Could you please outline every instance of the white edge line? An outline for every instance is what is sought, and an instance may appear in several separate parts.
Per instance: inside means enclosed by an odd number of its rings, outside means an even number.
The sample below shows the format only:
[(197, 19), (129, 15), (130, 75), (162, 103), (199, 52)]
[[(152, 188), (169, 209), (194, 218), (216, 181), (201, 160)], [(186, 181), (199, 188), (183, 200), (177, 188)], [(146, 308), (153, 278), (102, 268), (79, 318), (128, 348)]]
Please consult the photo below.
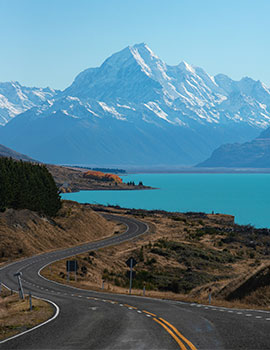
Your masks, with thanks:
[[(84, 289), (75, 287), (51, 280), (41, 275), (41, 271), (51, 264), (65, 259), (71, 257), (75, 255), (73, 254), (69, 256), (63, 258), (57, 259), (46, 264), (39, 269), (38, 274), (41, 278), (51, 283), (53, 283), (62, 286), (66, 286), (69, 288), (75, 289), (76, 290), (80, 290), (86, 292), (91, 292), (96, 294), (100, 294), (101, 292), (94, 291), (88, 289)], [(142, 223), (148, 228), (143, 233), (139, 235), (126, 240), (126, 241), (121, 242), (124, 243), (140, 236), (147, 233), (149, 231), (149, 227), (147, 223), (143, 222)], [(110, 293), (102, 292), (102, 293), (103, 294), (113, 295)], [(122, 294), (114, 293), (113, 294), (122, 296)], [(113, 244), (110, 246), (116, 245), (118, 244)], [(80, 253), (78, 254), (84, 254), (82, 253), (84, 252)], [(135, 225), (137, 226), (136, 222)], [(107, 246), (103, 247), (106, 248), (106, 247)], [(93, 249), (96, 250), (98, 249)], [(133, 296), (136, 297), (138, 296)]]
[[(55, 308), (55, 313), (53, 317), (46, 321), (28, 330), (6, 339), (2, 341), (0, 341), (0, 344), (2, 344), (21, 336), (30, 332), (38, 328), (43, 326), (57, 318), (60, 312), (60, 309), (58, 305), (51, 301), (47, 299), (38, 297), (33, 295), (35, 298), (46, 301), (53, 305)], [(62, 286), (66, 286), (65, 285), (48, 279), (42, 276), (40, 273), (45, 267), (55, 262), (65, 259), (69, 257), (74, 256), (74, 254), (71, 255), (60, 259), (59, 259), (49, 262), (51, 263), (46, 264), (38, 270), (38, 275), (45, 280)], [(137, 236), (131, 238), (123, 242), (129, 241), (142, 235), (148, 232), (149, 231), (149, 227), (147, 223), (143, 222), (144, 225), (146, 225), (147, 229), (141, 234)], [(0, 269), (1, 270), (18, 262), (19, 261), (16, 261), (12, 263), (2, 267)], [(126, 232), (125, 232), (121, 235), (124, 235), (127, 231), (129, 226), (125, 223), (123, 223), (127, 228)], [(71, 288), (86, 291), (88, 290), (80, 289), (75, 287), (69, 286)], [(12, 290), (11, 289), (2, 282), (2, 285), (6, 287), (8, 290)], [(84, 252), (82, 252), (78, 254), (82, 254)], [(116, 244), (112, 244), (111, 246), (115, 245)], [(134, 224), (138, 227), (136, 223)], [(29, 263), (26, 267), (30, 265)]]
[[(56, 311), (55, 312), (54, 316), (42, 323), (41, 323), (36, 326), (25, 331), (15, 335), (11, 337), (4, 340), (0, 341), (0, 344), (2, 344), (14, 339), (30, 332), (36, 329), (41, 327), (57, 318), (60, 312), (60, 310), (59, 306), (55, 303), (47, 299), (35, 296), (34, 294), (33, 296), (34, 298), (45, 301), (53, 305)], [(8, 288), (4, 283), (1, 284), (8, 289), (10, 290), (9, 286)]]

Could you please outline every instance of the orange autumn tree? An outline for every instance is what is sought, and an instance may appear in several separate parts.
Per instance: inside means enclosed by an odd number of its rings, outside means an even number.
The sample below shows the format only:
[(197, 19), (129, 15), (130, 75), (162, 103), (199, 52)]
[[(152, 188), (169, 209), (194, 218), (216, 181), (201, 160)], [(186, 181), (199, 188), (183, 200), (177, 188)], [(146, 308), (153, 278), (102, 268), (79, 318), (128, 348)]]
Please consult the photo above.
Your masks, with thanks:
[(90, 179), (102, 181), (114, 182), (119, 183), (123, 183), (122, 179), (118, 176), (114, 174), (99, 172), (101, 171), (88, 171), (84, 173), (84, 177), (86, 177)]

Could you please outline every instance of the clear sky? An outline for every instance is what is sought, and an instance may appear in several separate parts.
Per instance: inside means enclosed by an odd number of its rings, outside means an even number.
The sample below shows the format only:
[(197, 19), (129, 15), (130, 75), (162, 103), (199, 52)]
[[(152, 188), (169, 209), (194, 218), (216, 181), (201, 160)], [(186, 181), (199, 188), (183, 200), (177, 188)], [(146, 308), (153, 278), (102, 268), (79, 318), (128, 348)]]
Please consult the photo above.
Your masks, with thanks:
[(223, 73), (237, 80), (246, 75), (270, 85), (270, 0), (0, 0), (0, 81), (16, 80), (26, 86), (47, 86), (62, 89), (68, 86), (79, 72), (86, 68), (98, 66), (110, 55), (129, 45), (144, 42), (163, 60), (170, 65), (175, 65), (184, 60), (191, 64), (202, 67), (211, 75)]

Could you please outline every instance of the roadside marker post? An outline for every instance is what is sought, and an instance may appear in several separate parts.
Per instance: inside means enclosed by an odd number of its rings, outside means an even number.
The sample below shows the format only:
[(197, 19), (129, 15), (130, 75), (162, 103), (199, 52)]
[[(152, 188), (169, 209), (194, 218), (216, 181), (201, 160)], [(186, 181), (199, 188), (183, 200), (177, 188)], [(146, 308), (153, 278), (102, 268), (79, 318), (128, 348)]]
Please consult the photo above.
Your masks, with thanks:
[(129, 290), (129, 294), (131, 294), (132, 286), (132, 273), (133, 263), (133, 259), (131, 259), (130, 268), (130, 283)]
[(32, 295), (30, 290), (29, 295), (29, 308), (31, 312), (32, 310)]
[(145, 292), (146, 284), (144, 281), (143, 290), (143, 296), (145, 296)]
[(24, 299), (24, 295), (23, 291), (22, 284), (21, 280), (22, 272), (18, 272), (13, 275), (16, 277), (17, 277), (18, 283), (18, 290), (20, 299)]
[(70, 279), (70, 261), (67, 261), (67, 281), (71, 280)]
[(104, 280), (102, 280), (102, 290), (104, 290)]
[(211, 294), (212, 290), (213, 289), (209, 288), (209, 305), (211, 305)]

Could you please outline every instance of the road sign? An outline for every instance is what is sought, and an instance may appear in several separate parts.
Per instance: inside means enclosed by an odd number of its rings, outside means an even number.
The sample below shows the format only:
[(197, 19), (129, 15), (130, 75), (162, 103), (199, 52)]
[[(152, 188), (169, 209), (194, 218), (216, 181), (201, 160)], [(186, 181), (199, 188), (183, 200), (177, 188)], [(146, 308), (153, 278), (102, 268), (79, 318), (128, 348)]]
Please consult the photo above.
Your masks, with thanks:
[(66, 271), (69, 272), (75, 272), (77, 271), (79, 267), (78, 268), (78, 264), (77, 260), (67, 260), (66, 263)]
[(132, 257), (131, 257), (126, 261), (126, 265), (131, 268), (133, 268), (137, 263), (137, 261)]
[(132, 283), (132, 279), (134, 276), (134, 271), (132, 270), (133, 268), (137, 263), (137, 261), (132, 257), (130, 257), (126, 262), (126, 264), (130, 269), (129, 275), (130, 279), (129, 295), (130, 293), (131, 295)]

